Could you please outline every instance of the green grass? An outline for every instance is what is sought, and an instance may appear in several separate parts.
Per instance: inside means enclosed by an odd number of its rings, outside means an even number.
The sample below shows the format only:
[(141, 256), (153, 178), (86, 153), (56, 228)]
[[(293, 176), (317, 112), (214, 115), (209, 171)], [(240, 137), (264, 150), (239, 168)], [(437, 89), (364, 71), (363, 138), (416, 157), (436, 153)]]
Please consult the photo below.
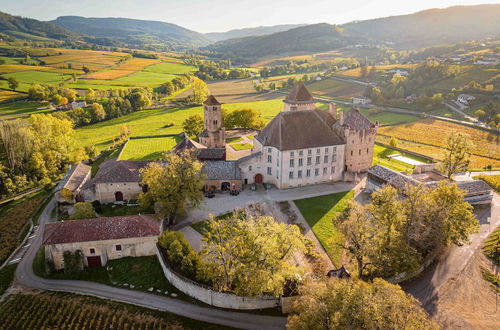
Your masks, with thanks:
[(66, 274), (62, 271), (56, 271), (50, 274), (46, 274), (45, 269), (45, 256), (44, 247), (41, 247), (34, 259), (33, 264), (33, 269), (36, 275), (45, 278), (51, 279), (80, 280), (96, 282), (112, 286), (123, 287), (123, 284), (133, 285), (135, 290), (144, 291), (148, 292), (148, 289), (152, 287), (156, 290), (151, 293), (156, 293), (157, 289), (162, 291), (162, 295), (166, 291), (175, 293), (180, 296), (185, 296), (168, 282), (164, 275), (163, 271), (156, 256), (136, 257), (129, 257), (113, 260), (109, 260), (105, 267), (101, 267), (85, 268), (82, 272), (75, 274)]
[(226, 143), (234, 143), (242, 141), (244, 139), (241, 137), (231, 137), (233, 138), (228, 138), (226, 139)]
[(157, 138), (149, 138), (133, 139), (129, 140), (125, 146), (123, 151), (120, 156), (119, 160), (157, 160), (162, 158), (163, 154), (173, 148), (181, 139), (180, 137), (161, 137)]
[(57, 85), (67, 80), (72, 76), (58, 73), (49, 72), (41, 71), (22, 71), (20, 72), (3, 74), (2, 77), (7, 78), (12, 77), (16, 79), (21, 83), (18, 90), (22, 91), (26, 91), (30, 88), (33, 83), (49, 85)]
[(238, 143), (236, 144), (231, 144), (231, 146), (234, 150), (238, 151), (252, 149), (254, 145), (242, 143)]
[(362, 108), (361, 113), (367, 117), (371, 121), (374, 123), (378, 121), (380, 125), (389, 124), (393, 124), (411, 122), (421, 120), (421, 118), (417, 116), (383, 111), (376, 113), (371, 113), (367, 108)]
[(49, 109), (38, 110), (37, 108), (42, 107), (47, 107), (48, 105), (43, 103), (35, 102), (16, 102), (10, 103), (0, 105), (0, 120), (23, 118), (28, 117), (33, 114), (38, 113), (49, 113), (53, 111)]
[(414, 167), (415, 166), (387, 157), (394, 154), (398, 154), (424, 163), (430, 162), (426, 159), (419, 157), (403, 152), (375, 144), (374, 146), (373, 165), (377, 165), (378, 164), (389, 168), (399, 172), (403, 171), (407, 171), (412, 172)]
[(345, 210), (350, 202), (354, 197), (354, 190), (346, 192), (341, 192), (333, 194), (298, 200), (294, 201), (314, 233), (331, 259), (333, 263), (337, 266), (341, 264), (342, 248), (337, 245), (343, 243), (343, 237), (332, 221)]
[(180, 75), (184, 74), (197, 71), (197, 68), (193, 66), (178, 63), (166, 62), (161, 62), (163, 63), (154, 64), (147, 67), (142, 71), (157, 73), (166, 74), (168, 74)]
[(481, 271), (484, 279), (489, 282), (491, 283), (492, 287), (496, 292), (500, 293), (500, 277), (499, 277), (485, 269), (482, 268)]
[(488, 238), (484, 244), (483, 248), (483, 253), (496, 264), (500, 266), (500, 227), (498, 227)]
[(117, 204), (104, 204), (96, 208), (96, 212), (100, 215), (98, 216), (109, 217), (123, 216), (132, 215), (136, 215), (140, 213), (141, 209), (139, 206), (115, 205)]
[[(115, 118), (110, 120), (78, 128), (75, 136), (79, 146), (94, 145), (101, 150), (112, 144), (113, 138), (119, 135), (120, 125), (125, 124), (132, 130), (132, 136), (148, 135), (177, 134), (183, 132), (182, 122), (192, 114), (196, 114), (203, 115), (203, 110), (201, 106), (196, 107), (168, 108), (138, 111), (119, 118)], [(264, 101), (241, 103), (224, 104), (223, 108), (230, 111), (247, 107), (253, 108), (260, 112), (264, 121), (268, 123), (282, 108), (282, 100), (271, 100), (269, 101)], [(169, 122), (173, 122), (175, 126), (165, 127)]]
[[(204, 235), (205, 232), (209, 231), (210, 227), (209, 226), (209, 219), (201, 221), (191, 224), (191, 227), (201, 234)], [(233, 216), (233, 212), (228, 212), (230, 213), (223, 214), (219, 216), (216, 217), (216, 219), (225, 219), (230, 217)]]
[(176, 76), (172, 74), (168, 74), (160, 73), (145, 71), (139, 71), (127, 76), (123, 77), (110, 81), (115, 82), (128, 82), (133, 83), (137, 85), (144, 86), (158, 86), (169, 81), (173, 80)]
[(0, 270), (0, 295), (1, 297), (4, 293), (10, 286), (13, 280), (14, 276), (17, 266), (17, 264), (12, 264), (6, 266)]

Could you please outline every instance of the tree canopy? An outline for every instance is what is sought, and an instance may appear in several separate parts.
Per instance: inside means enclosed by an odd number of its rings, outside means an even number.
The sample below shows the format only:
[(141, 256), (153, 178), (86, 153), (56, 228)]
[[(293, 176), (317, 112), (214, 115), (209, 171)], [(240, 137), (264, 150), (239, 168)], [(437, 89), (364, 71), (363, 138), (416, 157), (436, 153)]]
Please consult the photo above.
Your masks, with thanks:
[(196, 137), (203, 131), (204, 127), (203, 119), (201, 115), (197, 114), (193, 114), (183, 121), (183, 129), (186, 134), (191, 137)]
[(466, 134), (454, 131), (447, 136), (446, 143), (446, 152), (444, 153), (444, 157), (440, 165), (440, 170), (445, 173), (445, 174), (449, 179), (455, 174), (462, 171), (466, 171), (469, 165), (470, 161), (470, 152), (473, 148), (473, 144), (470, 140), (469, 136)]

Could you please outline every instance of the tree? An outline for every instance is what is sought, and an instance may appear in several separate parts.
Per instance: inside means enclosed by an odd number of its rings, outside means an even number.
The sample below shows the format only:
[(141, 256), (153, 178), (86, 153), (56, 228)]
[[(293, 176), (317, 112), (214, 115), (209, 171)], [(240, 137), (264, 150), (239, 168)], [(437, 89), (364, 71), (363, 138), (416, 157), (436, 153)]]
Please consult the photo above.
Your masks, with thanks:
[(392, 147), (396, 148), (398, 145), (398, 141), (395, 137), (391, 137), (390, 142), (389, 140), (389, 145)]
[(76, 203), (73, 207), (73, 210), (70, 216), (70, 220), (83, 219), (89, 219), (97, 217), (91, 202), (78, 202), (80, 203)]
[(69, 203), (73, 201), (73, 196), (74, 198), (72, 191), (66, 188), (62, 188), (60, 192), (60, 196), (62, 197), (64, 201)]
[(257, 110), (249, 108), (242, 109), (238, 109), (231, 112), (224, 116), (224, 123), (225, 127), (230, 129), (235, 128), (261, 129), (264, 125), (264, 121), (261, 119), (260, 114)]
[(105, 119), (106, 115), (106, 113), (102, 105), (98, 103), (93, 103), (90, 109), (90, 115), (92, 119), (92, 122), (99, 122)]
[(287, 329), (293, 330), (310, 329), (438, 329), (438, 325), (434, 323), (420, 306), (416, 299), (406, 293), (398, 286), (377, 278), (371, 283), (353, 279), (349, 280), (329, 279), (308, 281), (299, 290), (300, 295), (293, 304), (293, 314), (288, 317)]
[(90, 70), (88, 67), (84, 66), (82, 66), (82, 71), (86, 74), (87, 74), (91, 71)]
[(234, 291), (236, 295), (255, 296), (260, 296), (264, 294), (270, 294), (277, 296), (282, 295), (285, 282), (298, 280), (303, 271), (288, 259), (296, 253), (307, 251), (307, 241), (300, 231), (299, 227), (295, 225), (289, 225), (275, 221), (272, 217), (255, 217), (245, 218), (238, 212), (231, 217), (224, 219), (218, 219), (211, 217), (209, 221), (209, 229), (205, 232), (203, 240), (206, 244), (203, 253), (207, 255), (204, 275), (218, 291)]
[(10, 76), (7, 80), (9, 88), (13, 90), (16, 90), (19, 85), (19, 83), (15, 78), (11, 77)]
[(442, 161), (440, 164), (439, 169), (450, 179), (455, 174), (459, 172), (467, 170), (470, 162), (470, 152), (473, 147), (473, 145), (468, 135), (460, 132), (452, 131), (448, 136), (446, 142), (446, 152)]
[(155, 205), (158, 209), (161, 216), (166, 217), (173, 217), (180, 211), (187, 207), (191, 209), (197, 207), (203, 199), (202, 189), (204, 184), (204, 176), (201, 172), (202, 164), (189, 153), (167, 153), (164, 158), (163, 162), (157, 162), (149, 163), (145, 168), (141, 170), (141, 184), (148, 186), (148, 191), (141, 194), (139, 199), (142, 207), (147, 208)]
[(130, 129), (126, 124), (122, 124), (121, 126), (120, 124), (120, 131), (119, 138), (121, 141), (125, 141), (126, 140), (130, 137), (131, 133), (132, 133)]
[(209, 94), (209, 90), (207, 84), (202, 80), (196, 77), (195, 77), (192, 84), (193, 92), (192, 98), (194, 103), (196, 104), (200, 104), (204, 101), (205, 101)]
[(183, 129), (186, 134), (191, 137), (195, 137), (199, 135), (203, 130), (204, 128), (204, 124), (202, 116), (198, 114), (193, 114), (183, 121)]

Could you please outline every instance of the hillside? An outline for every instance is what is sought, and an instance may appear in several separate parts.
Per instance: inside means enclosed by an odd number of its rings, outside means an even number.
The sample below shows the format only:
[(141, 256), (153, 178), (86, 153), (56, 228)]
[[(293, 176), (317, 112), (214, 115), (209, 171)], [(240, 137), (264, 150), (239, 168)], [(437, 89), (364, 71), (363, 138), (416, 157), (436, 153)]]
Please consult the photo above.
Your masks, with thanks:
[(2, 12), (0, 12), (0, 32), (9, 35), (22, 39), (37, 40), (41, 38), (48, 38), (62, 40), (79, 39), (81, 36), (56, 25), (46, 22), (44, 22), (33, 19), (10, 15)]
[(347, 45), (346, 39), (342, 35), (341, 31), (335, 26), (323, 23), (317, 24), (300, 27), (286, 31), (280, 32), (265, 36), (249, 37), (238, 39), (232, 39), (215, 43), (215, 44), (206, 47), (211, 50), (241, 57), (260, 57), (291, 52), (309, 51), (314, 52), (326, 51)]
[(268, 35), (274, 33), (286, 31), (297, 27), (304, 26), (304, 24), (287, 24), (285, 25), (266, 26), (262, 26), (251, 28), (234, 29), (224, 32), (219, 32), (205, 33), (204, 35), (209, 39), (216, 42), (235, 38), (241, 38), (253, 36), (259, 36)]
[(390, 43), (394, 48), (412, 49), (446, 43), (454, 43), (474, 39), (481, 39), (500, 36), (500, 5), (479, 5), (477, 6), (459, 6), (442, 9), (432, 9), (408, 15), (396, 16), (349, 23), (336, 27), (325, 23), (305, 26), (265, 36), (250, 37), (221, 41), (209, 46), (210, 50), (229, 55), (250, 58), (254, 58), (287, 53), (293, 51), (300, 51), (306, 53), (332, 50), (346, 45)]
[(119, 41), (131, 47), (155, 50), (167, 50), (190, 48), (207, 45), (209, 42), (207, 38), (201, 34), (171, 23), (123, 18), (90, 18), (75, 16), (62, 16), (50, 22), (71, 31), (85, 34), (101, 38), (108, 38)]

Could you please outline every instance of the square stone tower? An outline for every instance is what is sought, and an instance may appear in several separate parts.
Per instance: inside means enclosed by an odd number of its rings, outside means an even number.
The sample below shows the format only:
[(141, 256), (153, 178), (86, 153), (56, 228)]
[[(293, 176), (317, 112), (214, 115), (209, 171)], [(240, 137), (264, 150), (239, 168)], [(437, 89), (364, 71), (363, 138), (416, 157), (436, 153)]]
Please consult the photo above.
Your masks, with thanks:
[(316, 110), (314, 99), (306, 87), (303, 82), (298, 82), (293, 88), (288, 95), (284, 101), (284, 111), (293, 111), (312, 110)]
[(223, 125), (223, 121), (221, 109), (221, 105), (212, 94), (203, 102), (204, 112), (204, 125), (205, 129), (199, 136), (200, 143), (204, 145), (209, 148), (225, 148), (226, 141), (225, 134), (225, 129)]

